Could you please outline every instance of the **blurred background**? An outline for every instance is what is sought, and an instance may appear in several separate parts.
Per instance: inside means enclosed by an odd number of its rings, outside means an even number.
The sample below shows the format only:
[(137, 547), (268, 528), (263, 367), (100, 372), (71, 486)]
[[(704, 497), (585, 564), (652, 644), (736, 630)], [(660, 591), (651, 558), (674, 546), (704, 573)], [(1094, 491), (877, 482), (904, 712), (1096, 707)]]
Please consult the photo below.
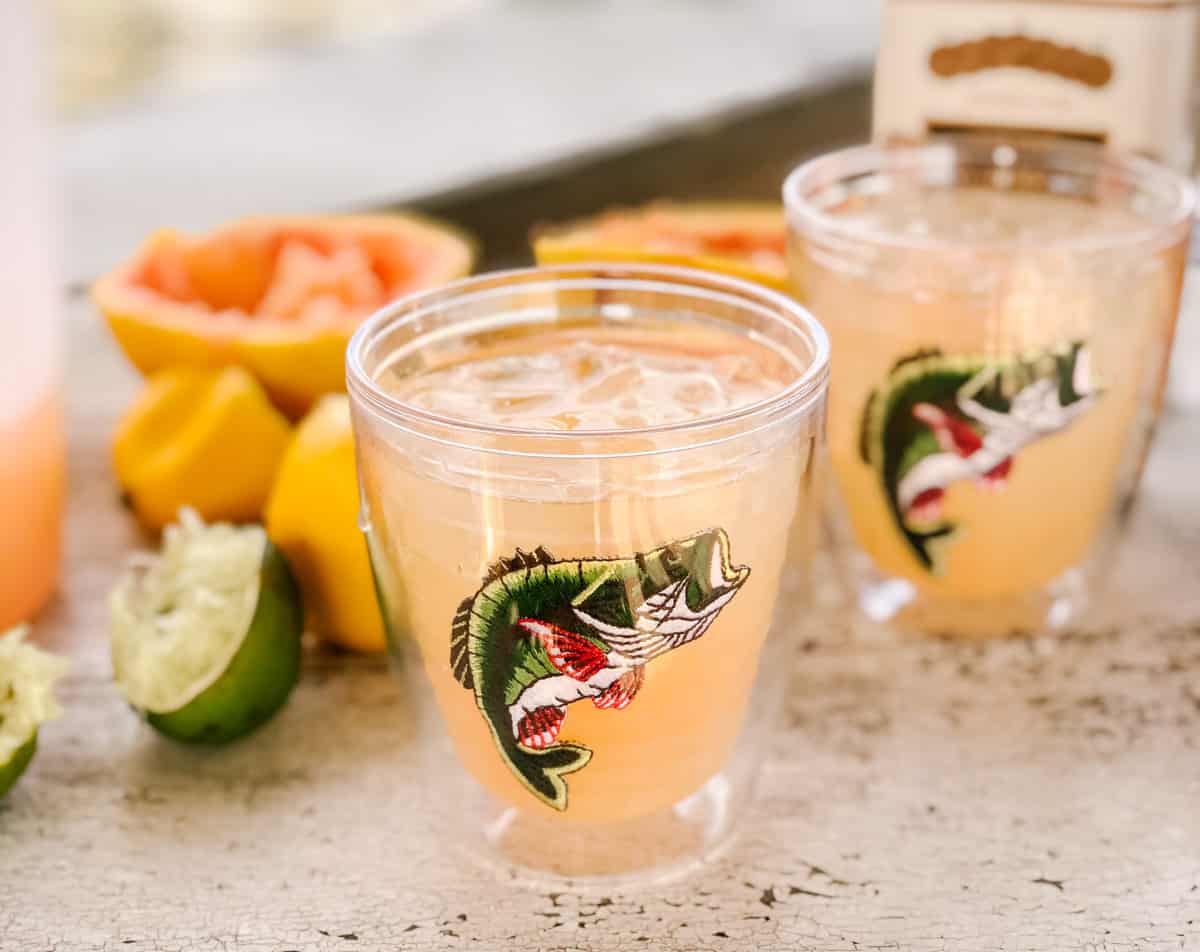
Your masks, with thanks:
[(205, 0), (53, 0), (54, 48), (65, 165), (68, 276), (76, 286), (110, 267), (154, 227), (205, 229), (237, 215), (413, 204), (459, 221), (479, 234), (494, 264), (523, 253), (526, 226), (547, 215), (559, 218), (659, 196), (776, 197), (783, 172), (800, 154), (869, 134), (869, 77), (878, 40), (880, 0), (844, 0), (835, 4), (769, 0)]
[(435, 24), (475, 15), (500, 0), (339, 0), (54, 0), (52, 6), (57, 35), (58, 106), (64, 117), (86, 116), (127, 100), (200, 92), (253, 80), (292, 59), (324, 47), (370, 42), (431, 27)]
[[(527, 233), (538, 224), (659, 198), (777, 198), (780, 180), (797, 161), (811, 154), (869, 137), (872, 83), (884, 0), (809, 3), (792, 0), (55, 0), (49, 5), (55, 105), (62, 145), (66, 279), (76, 289), (113, 266), (156, 227), (201, 231), (242, 215), (412, 207), (450, 219), (479, 236), (485, 268), (527, 261)], [(1185, 319), (1180, 326), (1181, 350), (1200, 349), (1200, 327)], [(1176, 373), (1173, 392), (1200, 403), (1200, 387)], [(1093, 9), (1172, 7), (1161, 0), (1097, 6)], [(1141, 54), (1153, 61), (1156, 47), (1147, 33)]]

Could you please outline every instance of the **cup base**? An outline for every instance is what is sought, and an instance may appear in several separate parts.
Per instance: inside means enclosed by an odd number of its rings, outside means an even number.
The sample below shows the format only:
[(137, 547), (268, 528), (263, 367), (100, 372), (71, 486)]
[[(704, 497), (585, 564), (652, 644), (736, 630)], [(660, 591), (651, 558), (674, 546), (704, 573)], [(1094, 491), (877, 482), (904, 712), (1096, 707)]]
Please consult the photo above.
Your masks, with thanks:
[[(448, 848), (504, 883), (532, 889), (584, 892), (659, 884), (687, 877), (727, 850), (735, 835), (737, 823), (753, 799), (762, 757), (762, 740), (768, 724), (763, 712), (778, 710), (783, 683), (778, 655), (786, 641), (779, 637), (766, 647), (753, 693), (756, 703), (722, 765), (690, 793), (651, 812), (619, 819), (585, 820), (507, 801), (476, 781), (464, 768), (447, 733), (441, 727), (430, 687), (411, 644), (394, 655), (413, 705), (410, 721), (411, 744), (404, 749), (407, 767), (424, 780), (424, 796), (419, 806)], [(654, 790), (645, 790), (646, 798), (661, 802)]]
[(610, 823), (563, 823), (554, 819), (528, 814), (508, 805), (495, 812), (492, 821), (474, 836), (460, 838), (457, 846), (464, 855), (505, 882), (536, 889), (555, 888), (571, 891), (612, 890), (670, 882), (684, 878), (725, 852), (736, 835), (734, 819), (743, 808), (749, 793), (747, 781), (738, 782), (725, 774), (718, 774), (689, 796), (663, 810), (639, 819)]
[(1001, 598), (953, 599), (924, 593), (908, 579), (889, 577), (863, 579), (857, 589), (857, 605), (874, 632), (884, 631), (905, 636), (972, 638), (1015, 637), (1051, 633), (1078, 621), (1088, 606), (1088, 591), (1084, 572), (1073, 568), (1044, 586), (1014, 596)]

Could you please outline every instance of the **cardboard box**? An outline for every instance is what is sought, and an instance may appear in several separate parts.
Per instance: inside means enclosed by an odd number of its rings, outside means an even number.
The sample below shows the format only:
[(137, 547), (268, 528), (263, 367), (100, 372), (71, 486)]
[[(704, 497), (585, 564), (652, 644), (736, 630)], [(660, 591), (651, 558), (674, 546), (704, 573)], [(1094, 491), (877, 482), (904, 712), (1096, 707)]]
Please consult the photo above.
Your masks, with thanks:
[(1194, 165), (1193, 124), (1197, 32), (1200, 27), (1200, 4), (1191, 0), (897, 0), (887, 0), (874, 92), (874, 131), (876, 139), (915, 141), (937, 131), (972, 130), (1038, 132), (1081, 137), (1150, 156), (1186, 172)]

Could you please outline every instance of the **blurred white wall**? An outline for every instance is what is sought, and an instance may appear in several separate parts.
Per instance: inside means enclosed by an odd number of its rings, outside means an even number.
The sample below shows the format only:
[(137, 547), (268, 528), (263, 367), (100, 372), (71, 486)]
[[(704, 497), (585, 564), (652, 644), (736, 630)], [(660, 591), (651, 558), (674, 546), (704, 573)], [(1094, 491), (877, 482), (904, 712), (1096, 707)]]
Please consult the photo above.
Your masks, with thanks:
[(56, 85), (60, 110), (68, 115), (86, 114), (132, 98), (178, 94), (232, 86), (266, 75), (282, 60), (323, 45), (369, 42), (469, 16), (503, 0), (53, 0), (52, 16), (56, 42)]
[[(320, 27), (274, 26), (239, 66), (201, 81), (191, 69), (165, 66), (185, 40), (158, 38), (158, 66), (101, 107), (77, 108), (63, 128), (68, 225), (68, 263), (71, 280), (86, 280), (120, 260), (154, 227), (204, 229), (238, 215), (340, 209), (404, 200), (517, 175), (579, 156), (654, 140), (684, 124), (700, 122), (871, 70), (877, 40), (879, 0), (464, 0), (422, 0), (405, 6), (413, 17), (394, 31), (340, 27), (355, 9), (366, 18), (380, 3), (345, 0), (339, 5), (303, 0), (289, 15), (321, 7)], [(227, 7), (243, 9), (235, 0), (210, 0), (204, 23)], [(130, 0), (162, 11), (186, 0)], [(284, 0), (258, 1), (266, 7), (292, 7)]]

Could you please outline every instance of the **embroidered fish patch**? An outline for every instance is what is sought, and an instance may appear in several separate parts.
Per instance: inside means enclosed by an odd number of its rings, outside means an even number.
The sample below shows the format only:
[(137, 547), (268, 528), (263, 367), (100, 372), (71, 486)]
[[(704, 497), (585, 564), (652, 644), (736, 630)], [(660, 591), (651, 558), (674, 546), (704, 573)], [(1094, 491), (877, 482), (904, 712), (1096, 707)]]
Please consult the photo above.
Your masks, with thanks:
[(460, 604), (451, 626), (450, 662), (455, 679), (471, 692), (507, 767), (536, 798), (558, 810), (567, 809), (568, 789), (563, 776), (586, 767), (593, 753), (586, 745), (559, 739), (570, 704), (587, 699), (602, 710), (621, 711), (633, 703), (646, 680), (646, 666), (656, 658), (702, 637), (749, 577), (750, 568), (731, 563), (729, 539), (722, 529), (709, 529), (650, 551), (623, 558), (594, 558), (558, 561), (542, 547), (499, 561), (489, 569), (480, 589)]
[(999, 491), (1006, 484), (1021, 448), (1065, 430), (1102, 396), (1093, 378), (1089, 346), (1077, 340), (1059, 348), (1023, 357), (995, 358), (948, 356), (937, 350), (919, 352), (896, 363), (884, 384), (870, 396), (863, 413), (860, 437), (860, 457), (877, 471), (897, 528), (924, 569), (937, 574), (941, 547), (953, 536), (957, 526), (942, 518), (942, 504), (948, 486), (966, 479)]

